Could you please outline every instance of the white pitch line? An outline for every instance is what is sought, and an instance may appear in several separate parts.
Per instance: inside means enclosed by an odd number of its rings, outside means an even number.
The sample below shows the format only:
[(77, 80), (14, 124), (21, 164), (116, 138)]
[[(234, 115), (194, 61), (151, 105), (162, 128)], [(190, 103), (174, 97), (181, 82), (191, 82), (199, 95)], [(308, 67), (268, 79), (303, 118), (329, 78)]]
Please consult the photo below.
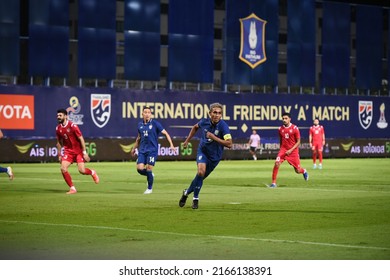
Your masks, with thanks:
[(121, 231), (136, 232), (157, 234), (170, 235), (193, 237), (205, 238), (224, 239), (236, 240), (241, 241), (259, 241), (263, 242), (284, 243), (292, 243), (310, 245), (320, 246), (335, 247), (348, 248), (361, 249), (380, 250), (384, 250), (388, 251), (390, 248), (385, 247), (363, 246), (343, 244), (328, 243), (292, 240), (267, 239), (261, 238), (244, 237), (232, 236), (210, 235), (190, 234), (185, 233), (169, 232), (148, 230), (136, 229), (122, 228), (118, 227), (98, 226), (91, 226), (72, 224), (58, 224), (38, 222), (18, 221), (14, 221), (0, 220), (1, 223), (15, 223), (33, 225), (49, 226), (58, 227), (71, 227), (76, 228), (112, 230)]
[[(389, 191), (385, 190), (364, 190), (342, 189), (327, 189), (311, 188), (310, 186), (302, 188), (300, 187), (289, 187), (285, 186), (281, 187), (274, 188), (283, 191), (293, 191), (302, 190), (307, 191), (330, 192), (339, 192), (346, 193), (344, 192), (355, 193), (373, 193), (390, 194), (390, 188)], [(19, 177), (13, 181), (12, 184), (19, 185), (19, 183), (24, 184), (25, 181), (44, 181), (44, 183), (51, 182), (64, 182), (63, 178), (59, 179), (45, 179), (33, 177)], [(77, 178), (72, 180), (77, 183), (87, 183), (92, 181), (88, 179)], [(161, 185), (172, 185), (172, 183), (158, 183)], [(111, 181), (104, 181), (105, 184), (114, 183)], [(220, 185), (209, 184), (210, 187), (215, 186), (219, 187)], [(141, 182), (133, 182), (133, 184), (144, 184)], [(264, 187), (265, 189), (267, 184), (264, 183)], [(124, 178), (127, 180), (129, 178)]]
[(277, 187), (277, 189), (282, 190), (298, 190), (313, 191), (332, 192), (343, 192), (362, 193), (374, 193), (376, 192), (390, 194), (390, 191), (382, 190), (364, 190), (338, 189), (326, 189), (310, 188), (310, 186), (306, 187), (308, 188), (302, 188), (296, 187), (298, 188), (292, 187)]

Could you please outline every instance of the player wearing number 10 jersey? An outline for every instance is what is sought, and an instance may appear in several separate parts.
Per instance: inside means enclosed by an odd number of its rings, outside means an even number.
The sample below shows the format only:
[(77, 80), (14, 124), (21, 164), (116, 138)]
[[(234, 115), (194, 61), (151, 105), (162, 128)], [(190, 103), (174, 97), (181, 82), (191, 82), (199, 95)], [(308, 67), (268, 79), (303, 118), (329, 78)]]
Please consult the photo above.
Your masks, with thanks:
[(289, 164), (293, 166), (296, 173), (303, 174), (304, 179), (307, 181), (309, 178), (307, 171), (301, 167), (300, 162), (299, 150), (300, 140), (300, 133), (299, 128), (295, 125), (291, 123), (291, 115), (288, 113), (283, 113), (282, 115), (283, 125), (279, 129), (280, 146), (280, 150), (275, 161), (272, 176), (272, 183), (269, 187), (273, 188), (277, 186), (276, 181), (280, 165), (286, 160)]

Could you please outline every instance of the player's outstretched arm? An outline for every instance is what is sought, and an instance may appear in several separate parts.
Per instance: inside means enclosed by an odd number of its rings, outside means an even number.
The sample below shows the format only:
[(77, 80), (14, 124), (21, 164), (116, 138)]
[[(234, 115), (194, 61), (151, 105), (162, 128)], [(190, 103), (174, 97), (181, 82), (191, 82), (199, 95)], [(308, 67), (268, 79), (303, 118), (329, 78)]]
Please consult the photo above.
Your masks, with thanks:
[(188, 143), (196, 133), (198, 131), (199, 127), (198, 123), (197, 125), (196, 123), (191, 129), (191, 130), (184, 143), (183, 144), (184, 148), (186, 148), (188, 144)]

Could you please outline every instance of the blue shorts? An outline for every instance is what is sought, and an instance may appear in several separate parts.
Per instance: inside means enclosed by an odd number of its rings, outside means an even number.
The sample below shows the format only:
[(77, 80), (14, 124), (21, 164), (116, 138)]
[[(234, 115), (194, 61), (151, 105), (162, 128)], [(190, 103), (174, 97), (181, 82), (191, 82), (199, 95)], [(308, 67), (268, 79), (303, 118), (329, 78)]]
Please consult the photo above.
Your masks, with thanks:
[(158, 153), (156, 152), (148, 152), (146, 153), (139, 153), (138, 156), (137, 160), (137, 164), (141, 164), (142, 163), (146, 165), (149, 165), (154, 166), (157, 160)]
[(207, 156), (202, 152), (198, 150), (197, 154), (197, 158), (196, 159), (197, 164), (201, 163), (205, 163), (206, 165), (206, 169), (205, 178), (216, 168), (220, 161), (221, 160), (215, 161), (213, 161), (209, 160)]

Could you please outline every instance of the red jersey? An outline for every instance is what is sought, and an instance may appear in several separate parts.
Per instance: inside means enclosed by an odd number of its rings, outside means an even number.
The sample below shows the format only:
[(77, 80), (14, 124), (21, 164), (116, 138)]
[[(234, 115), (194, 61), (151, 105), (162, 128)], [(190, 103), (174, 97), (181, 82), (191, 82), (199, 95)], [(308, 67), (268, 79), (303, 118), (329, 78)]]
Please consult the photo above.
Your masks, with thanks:
[[(283, 124), (279, 129), (279, 134), (281, 147), (280, 148), (284, 150), (288, 150), (292, 148), (297, 142), (300, 137), (300, 133), (299, 129), (296, 125), (289, 123), (291, 124), (287, 127), (286, 128)], [(297, 153), (299, 147), (295, 148), (297, 149), (294, 149), (293, 153)]]
[(309, 134), (312, 138), (312, 143), (315, 143), (322, 144), (324, 137), (324, 127), (321, 125), (316, 125), (318, 126), (312, 125), (309, 130)]
[(56, 127), (56, 135), (59, 142), (63, 144), (64, 149), (66, 153), (70, 153), (77, 154), (82, 153), (82, 148), (80, 143), (79, 138), (82, 134), (78, 126), (72, 122), (68, 120), (67, 121), (64, 125), (60, 124)]

